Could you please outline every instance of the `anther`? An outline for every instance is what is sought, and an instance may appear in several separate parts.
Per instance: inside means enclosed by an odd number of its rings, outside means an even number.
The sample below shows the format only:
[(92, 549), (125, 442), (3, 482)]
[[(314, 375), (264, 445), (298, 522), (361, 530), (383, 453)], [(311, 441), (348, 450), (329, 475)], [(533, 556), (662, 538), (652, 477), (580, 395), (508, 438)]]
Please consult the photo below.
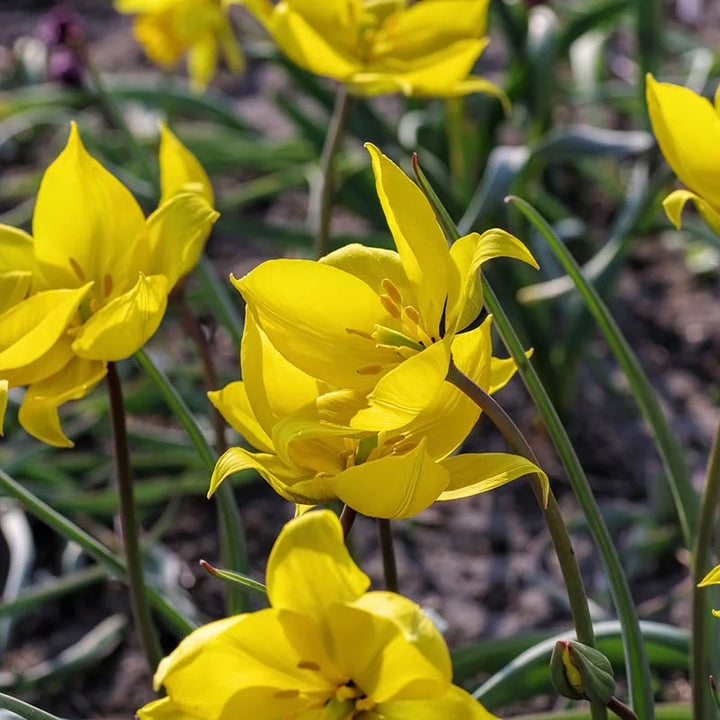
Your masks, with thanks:
[(396, 445), (392, 450), (392, 455), (402, 455), (413, 450), (416, 446), (416, 443), (410, 442), (407, 442)]
[(393, 301), (399, 305), (403, 304), (402, 303), (402, 295), (398, 289), (390, 279), (386, 278), (381, 281), (381, 285), (387, 294), (391, 297)]
[(375, 706), (375, 702), (371, 698), (367, 697), (363, 697), (355, 700), (355, 710), (360, 712), (363, 711), (368, 711), (372, 710)]
[(337, 689), (335, 696), (336, 700), (341, 703), (354, 698), (357, 697), (358, 693), (357, 688), (348, 686), (349, 685), (343, 685)]
[(320, 665), (313, 661), (302, 661), (297, 664), (298, 669), (307, 669), (313, 671), (320, 671)]
[(113, 288), (113, 277), (109, 274), (105, 274), (103, 281), (103, 290), (106, 297), (109, 297), (112, 292)]
[(73, 271), (76, 276), (81, 282), (85, 282), (85, 276), (83, 271), (78, 262), (74, 258), (70, 257), (68, 261)]
[(383, 370), (382, 366), (377, 365), (373, 365), (357, 369), (357, 374), (362, 375), (375, 375), (379, 374)]
[(400, 307), (394, 300), (390, 295), (383, 294), (379, 296), (380, 300), (384, 307), (392, 317), (399, 320), (401, 318), (402, 312)]
[(358, 336), (366, 339), (373, 340), (372, 335), (363, 331), (349, 328), (345, 328), (345, 331), (349, 334)]
[(420, 321), (420, 315), (416, 308), (412, 306), (406, 306), (402, 309), (404, 313), (407, 317), (413, 324), (418, 325)]
[(279, 690), (274, 693), (274, 697), (280, 699), (291, 699), (296, 697), (300, 694), (298, 689), (287, 689), (285, 690)]

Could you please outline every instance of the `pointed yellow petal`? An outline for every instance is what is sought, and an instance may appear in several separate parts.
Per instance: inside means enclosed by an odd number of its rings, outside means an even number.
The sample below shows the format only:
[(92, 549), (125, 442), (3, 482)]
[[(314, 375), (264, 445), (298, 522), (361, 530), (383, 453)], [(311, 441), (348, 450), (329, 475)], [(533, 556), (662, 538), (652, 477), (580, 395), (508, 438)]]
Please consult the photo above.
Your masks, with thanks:
[(418, 186), (404, 174), (402, 170), (370, 143), (365, 144), (371, 156), (377, 191), (387, 222), (392, 234), (410, 284), (413, 289), (425, 330), (432, 336), (438, 337), (440, 320), (444, 310), (448, 290), (449, 256), (447, 242), (428, 201)]
[(716, 233), (720, 234), (720, 213), (701, 197), (693, 192), (686, 190), (677, 190), (672, 192), (664, 199), (663, 204), (668, 219), (679, 229), (681, 228), (681, 216), (685, 205), (688, 201), (692, 201), (700, 214), (707, 223)]
[(266, 575), (268, 596), (273, 607), (285, 609), (313, 617), (320, 623), (324, 623), (327, 608), (336, 603), (353, 602), (369, 588), (370, 580), (354, 563), (345, 545), (341, 526), (337, 517), (331, 510), (320, 510), (308, 513), (286, 524), (277, 539), (268, 560)]
[(9, 385), (7, 380), (0, 380), (0, 435), (4, 435), (3, 429), (5, 413), (6, 413), (8, 398), (8, 391)]
[(237, 39), (230, 24), (224, 15), (218, 22), (218, 26), (216, 29), (217, 38), (225, 62), (228, 68), (232, 73), (237, 74), (242, 73), (245, 67), (245, 60)]
[(33, 277), (32, 273), (28, 271), (19, 271), (15, 272), (8, 272), (0, 274), (0, 315), (27, 297), (32, 283)]
[(431, 459), (426, 450), (424, 439), (411, 451), (403, 455), (382, 457), (350, 468), (334, 476), (325, 478), (323, 482), (345, 503), (362, 514), (372, 517), (389, 518), (400, 518), (413, 516), (431, 505), (446, 488), (449, 480), (446, 470)]
[(448, 489), (440, 496), (439, 500), (453, 500), (489, 491), (525, 475), (535, 473), (539, 475), (543, 485), (543, 493), (546, 502), (549, 491), (549, 481), (546, 474), (538, 467), (526, 459), (519, 456), (502, 453), (488, 453), (474, 454), (462, 454), (447, 458), (439, 463), (451, 474)]
[(242, 294), (259, 325), (275, 348), (291, 363), (312, 377), (324, 380), (338, 387), (362, 390), (371, 388), (377, 378), (357, 373), (359, 369), (398, 361), (395, 352), (378, 350), (370, 337), (377, 324), (391, 326), (393, 322), (376, 293), (363, 281), (346, 272), (322, 263), (292, 259), (268, 260), (239, 280), (231, 277), (231, 281)]
[(28, 365), (47, 353), (65, 332), (71, 321), (75, 318), (78, 308), (92, 286), (88, 284), (76, 290), (51, 290), (39, 293), (17, 304), (0, 316), (0, 372)]
[(36, 257), (49, 282), (59, 287), (76, 287), (90, 281), (96, 281), (101, 288), (108, 274), (120, 293), (134, 285), (139, 270), (143, 270), (146, 262), (146, 229), (142, 211), (130, 192), (112, 175), (86, 152), (74, 123), (66, 147), (44, 174), (37, 198), (33, 220), (33, 230)]
[(73, 343), (73, 351), (81, 357), (109, 362), (123, 359), (128, 357), (141, 347), (153, 335), (160, 323), (165, 311), (169, 289), (167, 279), (161, 275), (147, 277), (141, 274), (132, 290), (113, 300), (90, 317)]
[(68, 333), (60, 337), (44, 354), (32, 361), (23, 364), (13, 369), (2, 370), (2, 375), (9, 383), (11, 387), (23, 386), (39, 382), (60, 371), (74, 356), (72, 349), (72, 339)]
[(252, 312), (246, 313), (241, 348), (241, 360), (242, 374), (245, 380), (245, 390), (254, 415), (266, 434), (272, 436), (274, 426), (281, 419), (291, 414), (316, 399), (320, 394), (317, 381), (287, 361), (273, 346), (266, 335), (257, 325)]
[(34, 243), (32, 237), (22, 230), (9, 226), (0, 224), (0, 273), (23, 271), (38, 273), (37, 263), (34, 255)]
[(218, 65), (218, 48), (216, 40), (211, 33), (206, 33), (195, 41), (188, 49), (187, 61), (192, 90), (197, 93), (203, 92), (214, 75)]
[(720, 186), (718, 182), (720, 163), (720, 116), (710, 101), (687, 88), (655, 81), (652, 75), (648, 75), (646, 84), (648, 108), (654, 132), (662, 152), (668, 163), (683, 183), (715, 207), (720, 208)]
[(698, 587), (702, 587), (714, 584), (720, 584), (720, 565), (718, 565), (709, 572), (698, 585)]
[(152, 62), (169, 69), (178, 63), (186, 49), (186, 44), (175, 34), (171, 15), (167, 12), (154, 12), (138, 16), (133, 23), (133, 34), (137, 41), (143, 48), (147, 56)]
[[(480, 409), (464, 393), (448, 382), (443, 382), (435, 396), (418, 416), (408, 425), (389, 433), (403, 432), (410, 443), (423, 437), (427, 438), (427, 452), (435, 460), (442, 459), (458, 448), (463, 443), (474, 427), (480, 415)], [(491, 355), (491, 319), (487, 318), (477, 329), (455, 336), (452, 346), (453, 358), (458, 368), (482, 388), (487, 388), (489, 383)]]
[(447, 375), (450, 357), (450, 342), (453, 338), (448, 337), (404, 361), (380, 379), (368, 397), (369, 407), (360, 411), (353, 418), (350, 425), (354, 428), (371, 431), (387, 431), (401, 427), (411, 422), (426, 408), (432, 403)]
[(219, 215), (199, 193), (182, 192), (173, 196), (161, 205), (147, 220), (150, 256), (147, 275), (165, 275), (170, 289), (195, 266), (199, 259), (213, 224)]
[(476, 319), (482, 307), (483, 298), (479, 274), (483, 264), (489, 260), (502, 257), (513, 258), (527, 263), (537, 269), (538, 265), (525, 245), (511, 234), (498, 228), (493, 228), (480, 235), (476, 233), (458, 239), (450, 248), (451, 264), (452, 268), (447, 309), (447, 330), (459, 332)]
[(136, 716), (140, 720), (201, 720), (197, 716), (185, 712), (169, 699), (166, 697), (150, 702), (138, 710)]
[(62, 432), (58, 415), (58, 407), (64, 402), (85, 397), (106, 374), (106, 363), (75, 358), (54, 375), (38, 383), (30, 385), (25, 394), (19, 413), (19, 421), (27, 432), (48, 444), (60, 447), (72, 447), (73, 443)]
[(165, 124), (161, 122), (161, 135), (159, 153), (161, 188), (161, 204), (180, 192), (190, 190), (200, 193), (205, 200), (213, 207), (214, 197), (210, 181), (204, 169), (197, 159)]
[(219, 391), (208, 392), (208, 397), (213, 405), (217, 408), (227, 422), (250, 443), (259, 450), (268, 453), (274, 453), (272, 441), (259, 424), (250, 405), (245, 387), (245, 382), (237, 381), (229, 384)]
[(489, 712), (465, 690), (453, 685), (441, 698), (425, 701), (425, 700), (383, 703), (379, 709), (383, 716), (395, 720), (445, 720), (449, 718), (456, 720), (500, 720)]

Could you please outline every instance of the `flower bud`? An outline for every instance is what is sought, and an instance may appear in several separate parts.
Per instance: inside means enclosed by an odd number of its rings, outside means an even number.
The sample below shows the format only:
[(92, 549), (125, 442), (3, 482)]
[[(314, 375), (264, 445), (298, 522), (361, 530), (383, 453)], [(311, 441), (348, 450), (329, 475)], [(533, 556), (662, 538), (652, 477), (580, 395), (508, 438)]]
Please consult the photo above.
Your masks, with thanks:
[(599, 702), (606, 705), (615, 692), (615, 681), (612, 667), (608, 659), (599, 651), (575, 641), (558, 641), (554, 648), (551, 660), (551, 680), (556, 691), (561, 695), (570, 699), (586, 699)]

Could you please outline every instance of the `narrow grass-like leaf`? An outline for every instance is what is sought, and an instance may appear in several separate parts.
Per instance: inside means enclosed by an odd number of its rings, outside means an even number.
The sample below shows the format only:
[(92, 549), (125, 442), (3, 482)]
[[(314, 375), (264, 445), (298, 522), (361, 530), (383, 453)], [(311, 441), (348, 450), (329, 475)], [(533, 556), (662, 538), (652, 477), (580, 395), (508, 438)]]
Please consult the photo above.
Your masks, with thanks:
[(0, 692), (0, 708), (11, 712), (26, 720), (60, 720), (55, 716), (50, 714), (32, 705)]
[[(672, 704), (668, 703), (655, 706), (655, 716), (657, 720), (691, 720), (692, 716), (692, 712), (690, 706), (686, 704)], [(578, 709), (564, 712), (542, 713), (530, 715), (517, 716), (513, 720), (590, 720), (590, 713), (586, 710)]]
[(214, 567), (202, 559), (199, 564), (211, 575), (224, 581), (237, 584), (250, 589), (267, 599), (267, 588), (263, 583), (256, 581), (249, 577), (238, 573)]

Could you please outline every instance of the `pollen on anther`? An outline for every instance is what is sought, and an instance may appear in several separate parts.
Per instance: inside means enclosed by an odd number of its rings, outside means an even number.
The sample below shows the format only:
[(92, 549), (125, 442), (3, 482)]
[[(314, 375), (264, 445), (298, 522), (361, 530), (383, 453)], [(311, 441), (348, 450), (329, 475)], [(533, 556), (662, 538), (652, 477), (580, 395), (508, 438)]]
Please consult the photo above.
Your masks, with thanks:
[(415, 307), (411, 306), (404, 306), (403, 310), (405, 314), (408, 318), (412, 322), (417, 325), (420, 321), (420, 317), (419, 313)]
[(83, 270), (79, 264), (74, 258), (70, 257), (68, 261), (73, 271), (76, 276), (81, 282), (85, 282), (85, 276)]
[(105, 274), (103, 281), (103, 291), (106, 297), (109, 297), (112, 292), (113, 288), (113, 277), (109, 274)]
[(393, 301), (399, 305), (403, 304), (402, 303), (402, 295), (398, 289), (390, 279), (386, 278), (381, 281), (381, 285), (387, 294), (391, 297)]
[(297, 664), (298, 669), (306, 669), (317, 672), (321, 669), (319, 664), (313, 661), (302, 661)]
[(285, 690), (279, 690), (274, 693), (274, 697), (280, 699), (291, 699), (296, 697), (300, 694), (298, 689), (287, 689)]
[(396, 319), (400, 319), (402, 314), (401, 308), (393, 299), (390, 295), (383, 294), (379, 296), (381, 302), (390, 315)]
[(382, 366), (376, 365), (371, 366), (367, 366), (362, 368), (357, 369), (357, 374), (362, 375), (376, 375), (382, 372)]

